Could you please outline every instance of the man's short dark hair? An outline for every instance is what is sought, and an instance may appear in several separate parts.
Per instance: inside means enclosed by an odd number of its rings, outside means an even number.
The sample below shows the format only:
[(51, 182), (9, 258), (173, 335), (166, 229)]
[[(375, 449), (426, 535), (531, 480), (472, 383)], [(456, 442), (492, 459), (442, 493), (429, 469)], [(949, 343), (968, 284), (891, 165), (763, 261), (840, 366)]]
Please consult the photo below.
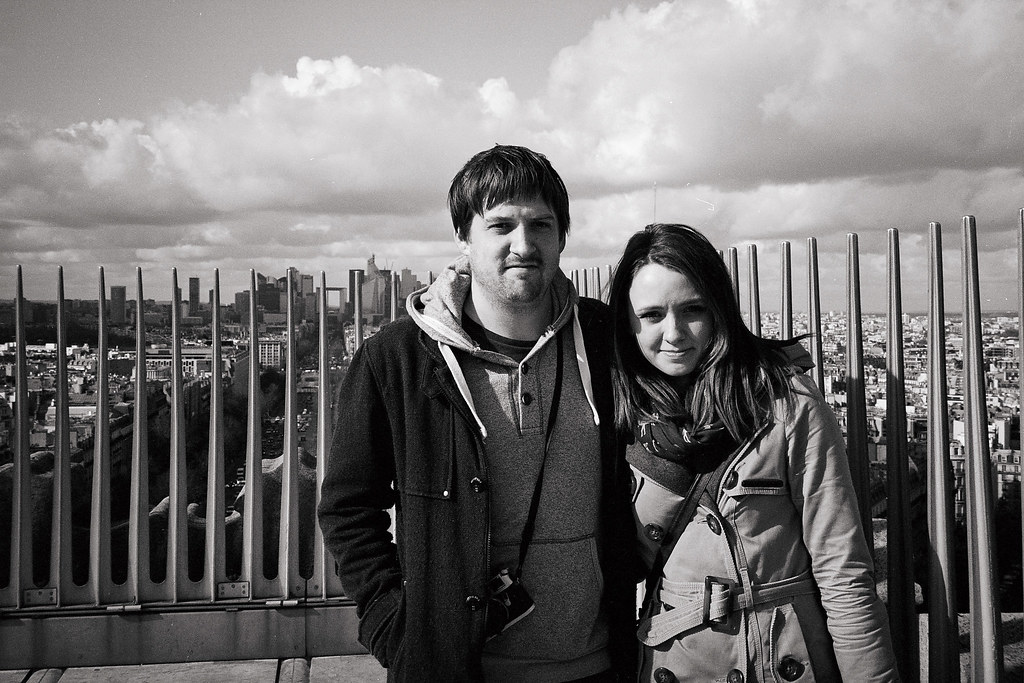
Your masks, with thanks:
[(460, 239), (466, 240), (474, 215), (481, 215), (488, 209), (507, 202), (533, 199), (539, 196), (556, 215), (561, 238), (566, 237), (570, 226), (567, 191), (561, 178), (544, 155), (520, 146), (496, 145), (492, 148), (481, 152), (473, 156), (454, 177), (449, 191), (448, 202), (454, 228)]

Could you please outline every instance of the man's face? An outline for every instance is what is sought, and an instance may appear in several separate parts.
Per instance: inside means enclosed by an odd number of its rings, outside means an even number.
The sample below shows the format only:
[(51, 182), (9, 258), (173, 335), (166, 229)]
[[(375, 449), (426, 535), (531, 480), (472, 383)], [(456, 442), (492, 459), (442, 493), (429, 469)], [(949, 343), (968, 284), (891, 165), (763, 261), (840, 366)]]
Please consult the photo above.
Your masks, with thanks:
[(497, 205), (474, 217), (465, 240), (457, 238), (460, 250), (469, 257), (475, 290), (479, 289), (493, 306), (515, 306), (537, 303), (545, 296), (558, 269), (560, 252), (564, 245), (556, 216), (542, 199), (538, 197), (531, 200), (519, 200)]

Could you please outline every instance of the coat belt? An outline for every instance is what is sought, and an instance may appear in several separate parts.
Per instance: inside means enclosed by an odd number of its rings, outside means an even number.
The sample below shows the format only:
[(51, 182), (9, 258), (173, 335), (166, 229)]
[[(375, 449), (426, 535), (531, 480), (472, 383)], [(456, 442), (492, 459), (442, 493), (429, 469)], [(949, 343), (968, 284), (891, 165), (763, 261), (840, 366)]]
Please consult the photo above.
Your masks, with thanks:
[(714, 622), (724, 623), (733, 612), (799, 595), (817, 593), (816, 583), (808, 574), (769, 583), (752, 585), (749, 593), (734, 581), (711, 576), (705, 577), (704, 582), (666, 582), (663, 578), (653, 608), (660, 606), (669, 608), (639, 621), (637, 634), (640, 641), (647, 646), (657, 646), (692, 628)]

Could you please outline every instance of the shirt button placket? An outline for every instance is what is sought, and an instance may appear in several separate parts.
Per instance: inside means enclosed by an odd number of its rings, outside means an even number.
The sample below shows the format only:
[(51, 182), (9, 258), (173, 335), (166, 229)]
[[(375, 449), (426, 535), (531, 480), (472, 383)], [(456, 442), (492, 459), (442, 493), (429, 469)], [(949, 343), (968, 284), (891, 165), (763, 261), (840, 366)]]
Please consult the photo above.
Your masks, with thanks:
[(532, 365), (524, 362), (519, 365), (519, 379), (520, 391), (518, 399), (521, 407), (521, 428), (525, 430), (539, 429), (542, 425), (539, 396), (539, 384), (540, 378)]

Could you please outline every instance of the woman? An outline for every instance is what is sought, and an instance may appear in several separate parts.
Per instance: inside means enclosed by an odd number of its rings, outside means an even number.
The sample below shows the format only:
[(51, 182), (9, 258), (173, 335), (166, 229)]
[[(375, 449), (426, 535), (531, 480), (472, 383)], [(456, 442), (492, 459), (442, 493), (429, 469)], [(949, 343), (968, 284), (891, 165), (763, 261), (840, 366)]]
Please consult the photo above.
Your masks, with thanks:
[(626, 453), (636, 479), (634, 501), (642, 552), (651, 572), (638, 630), (643, 649), (640, 680), (662, 683), (678, 681), (897, 681), (886, 612), (873, 587), (873, 561), (862, 531), (840, 427), (811, 380), (802, 373), (808, 357), (796, 340), (768, 340), (755, 336), (744, 326), (727, 271), (717, 251), (701, 233), (687, 226), (656, 224), (630, 237), (610, 288), (615, 325), (617, 423), (636, 437)]

